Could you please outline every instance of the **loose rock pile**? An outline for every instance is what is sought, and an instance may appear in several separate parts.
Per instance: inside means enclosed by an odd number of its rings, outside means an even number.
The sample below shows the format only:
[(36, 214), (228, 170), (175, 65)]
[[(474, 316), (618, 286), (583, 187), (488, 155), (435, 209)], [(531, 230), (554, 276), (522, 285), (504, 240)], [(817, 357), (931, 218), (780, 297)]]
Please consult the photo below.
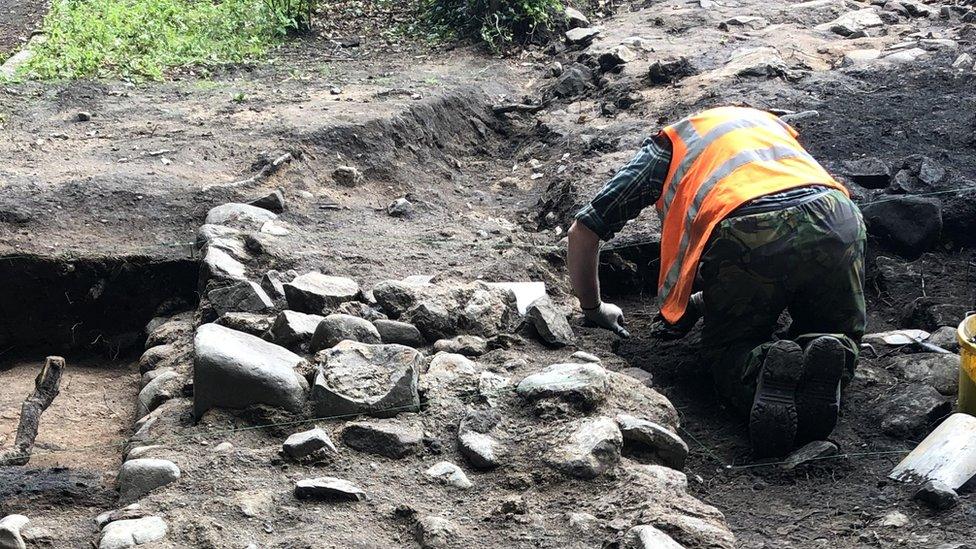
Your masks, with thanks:
[[(296, 429), (283, 439), (274, 459), (327, 468), (328, 474), (295, 480), (294, 497), (334, 503), (370, 500), (369, 479), (343, 478), (330, 465), (360, 455), (407, 465), (432, 454), (440, 456), (420, 469), (432, 483), (457, 490), (484, 487), (482, 476), (496, 470), (523, 471), (556, 479), (610, 479), (654, 466), (641, 478), (647, 490), (625, 496), (650, 504), (658, 514), (642, 514), (630, 538), (648, 539), (653, 528), (690, 547), (731, 547), (732, 539), (718, 512), (705, 506), (707, 516), (693, 523), (670, 494), (686, 494), (681, 469), (688, 449), (675, 433), (676, 415), (668, 401), (636, 380), (603, 368), (596, 357), (583, 351), (552, 365), (535, 364), (534, 354), (544, 354), (577, 341), (563, 310), (536, 285), (436, 282), (420, 277), (380, 282), (365, 290), (351, 278), (314, 272), (253, 271), (257, 254), (246, 246), (250, 234), (278, 216), (254, 206), (231, 204), (213, 209), (199, 235), (204, 259), (198, 327), (192, 314), (155, 322), (151, 344), (140, 362), (148, 381), (139, 398), (144, 413), (118, 481), (124, 502), (137, 501), (179, 482), (183, 474), (174, 462), (154, 457), (166, 447), (151, 443), (159, 433), (179, 427), (166, 420), (185, 395), (192, 395), (194, 417), (205, 420), (221, 408), (242, 411), (267, 409), (290, 418), (315, 418), (316, 428)], [(103, 547), (122, 547), (117, 540), (159, 539), (168, 528), (160, 517), (139, 517), (112, 522), (103, 530)], [(420, 540), (463, 539), (473, 534), (466, 525), (432, 515), (415, 518), (414, 533)], [(192, 368), (184, 349), (192, 337)], [(213, 451), (236, 452), (228, 442)]]

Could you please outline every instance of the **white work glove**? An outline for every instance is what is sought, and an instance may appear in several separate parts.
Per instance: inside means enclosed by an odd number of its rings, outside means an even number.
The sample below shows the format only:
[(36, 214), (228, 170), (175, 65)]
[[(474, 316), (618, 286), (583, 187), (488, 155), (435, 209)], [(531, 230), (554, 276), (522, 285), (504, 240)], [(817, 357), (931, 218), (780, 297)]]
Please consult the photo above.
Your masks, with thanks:
[(597, 326), (611, 331), (624, 338), (629, 338), (631, 334), (624, 328), (625, 320), (622, 310), (617, 306), (613, 304), (601, 302), (596, 308), (582, 310), (587, 321)]

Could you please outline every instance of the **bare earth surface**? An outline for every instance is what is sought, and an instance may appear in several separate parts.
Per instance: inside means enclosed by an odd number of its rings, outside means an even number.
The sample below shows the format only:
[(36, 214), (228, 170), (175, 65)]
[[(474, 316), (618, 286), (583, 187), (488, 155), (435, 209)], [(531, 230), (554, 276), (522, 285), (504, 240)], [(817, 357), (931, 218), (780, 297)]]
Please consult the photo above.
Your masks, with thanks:
[[(834, 443), (851, 455), (787, 471), (751, 460), (743, 423), (724, 411), (712, 395), (693, 335), (680, 342), (661, 342), (648, 335), (653, 316), (654, 250), (657, 222), (648, 211), (608, 247), (605, 287), (627, 312), (635, 338), (625, 341), (582, 325), (564, 278), (564, 237), (573, 213), (662, 123), (708, 106), (727, 104), (816, 112), (793, 122), (810, 152), (847, 183), (863, 205), (887, 195), (850, 183), (843, 162), (874, 156), (897, 171), (911, 154), (923, 154), (947, 169), (941, 184), (942, 234), (919, 261), (874, 235), (869, 245), (869, 333), (897, 327), (935, 327), (919, 304), (945, 306), (937, 324), (950, 324), (976, 303), (972, 248), (976, 226), (971, 191), (976, 174), (973, 64), (950, 67), (960, 53), (971, 52), (972, 27), (960, 21), (967, 7), (941, 14), (939, 2), (923, 17), (866, 2), (667, 2), (620, 7), (612, 17), (595, 21), (603, 31), (590, 47), (531, 49), (515, 58), (495, 58), (464, 48), (442, 51), (366, 37), (358, 48), (339, 48), (325, 39), (299, 42), (275, 54), (273, 62), (227, 69), (206, 80), (187, 75), (166, 83), (138, 86), (115, 82), (23, 83), (1, 87), (0, 180), (0, 259), (36, 255), (66, 259), (65, 266), (93, 257), (199, 258), (195, 235), (209, 208), (231, 201), (247, 201), (279, 187), (285, 195), (284, 235), (249, 233), (247, 275), (257, 281), (268, 268), (349, 276), (368, 289), (381, 280), (431, 274), (445, 282), (543, 280), (580, 338), (575, 347), (552, 351), (528, 337), (511, 349), (494, 350), (476, 359), (480, 368), (515, 382), (582, 349), (597, 354), (611, 372), (633, 365), (653, 374), (652, 390), (621, 374), (608, 401), (586, 414), (563, 406), (529, 406), (508, 391), (495, 402), (512, 459), (491, 473), (469, 469), (457, 449), (457, 424), (469, 406), (480, 406), (477, 377), (460, 381), (442, 395), (432, 391), (422, 412), (396, 418), (424, 431), (423, 450), (399, 460), (361, 453), (339, 443), (343, 419), (318, 421), (340, 448), (339, 460), (294, 465), (277, 454), (285, 437), (309, 426), (269, 410), (213, 411), (194, 424), (188, 386), (153, 411), (133, 445), (160, 445), (145, 456), (172, 460), (182, 471), (181, 479), (140, 499), (146, 514), (162, 516), (171, 531), (150, 548), (201, 547), (619, 547), (629, 527), (653, 523), (689, 548), (965, 547), (972, 540), (975, 506), (969, 491), (951, 511), (936, 512), (911, 500), (915, 487), (887, 480), (889, 470), (925, 433), (893, 437), (879, 431), (884, 404), (907, 386), (893, 358), (865, 353), (860, 376), (850, 386)], [(22, 512), (46, 532), (30, 542), (37, 547), (87, 547), (99, 538), (91, 518), (118, 506), (111, 496), (119, 453), (73, 451), (65, 424), (78, 426), (77, 445), (131, 436), (137, 374), (123, 362), (100, 368), (79, 349), (69, 360), (69, 383), (42, 420), (41, 448), (53, 449), (22, 470), (0, 470), (14, 488), (0, 494), (0, 514)], [(568, 479), (544, 462), (574, 419), (639, 413), (678, 431), (692, 450), (685, 471), (655, 478), (636, 455), (594, 480)], [(0, 368), (0, 437), (11, 432), (44, 348), (35, 359)], [(332, 475), (360, 484), (370, 498), (359, 504), (314, 503), (292, 496), (295, 480)], [(885, 20), (858, 39), (816, 27), (857, 9), (874, 10)], [(442, 459), (461, 465), (476, 487), (462, 492), (426, 477), (424, 470)], [(189, 327), (172, 338), (175, 350), (164, 366), (192, 380), (192, 335)], [(905, 43), (925, 50), (916, 60), (853, 62), (843, 56), (853, 50), (900, 51)], [(647, 79), (652, 63), (687, 56), (693, 69), (664, 84)], [(454, 525), (443, 544), (417, 534), (418, 520), (434, 515)], [(635, 57), (612, 72), (598, 69), (598, 55), (624, 43)], [(547, 99), (538, 113), (495, 114), (493, 105)], [(294, 158), (268, 179), (238, 184), (287, 152)], [(347, 164), (360, 170), (365, 180), (353, 189), (339, 184), (333, 171)], [(386, 205), (404, 196), (415, 208), (405, 219), (389, 216)], [(763, 21), (718, 27), (734, 16), (763, 17)], [(902, 526), (883, 525), (895, 510), (908, 518)], [(892, 258), (896, 273), (881, 272), (879, 256)], [(94, 303), (111, 284), (93, 284)]]
[(0, 4), (0, 60), (4, 60), (26, 41), (34, 30), (40, 26), (40, 22), (46, 12), (47, 1), (43, 0), (2, 0)]

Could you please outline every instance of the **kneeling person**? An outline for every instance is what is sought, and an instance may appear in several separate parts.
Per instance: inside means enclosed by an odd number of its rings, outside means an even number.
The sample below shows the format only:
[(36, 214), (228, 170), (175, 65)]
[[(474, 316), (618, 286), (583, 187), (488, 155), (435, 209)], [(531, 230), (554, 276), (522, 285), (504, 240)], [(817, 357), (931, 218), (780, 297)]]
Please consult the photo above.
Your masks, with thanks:
[[(608, 240), (646, 207), (654, 203), (662, 223), (659, 285), (660, 316), (671, 329), (685, 333), (703, 316), (703, 354), (713, 373), (717, 391), (735, 408), (748, 413), (751, 439), (756, 457), (781, 456), (800, 443), (827, 438), (836, 425), (842, 381), (851, 378), (866, 323), (863, 291), (865, 230), (861, 214), (847, 193), (798, 143), (796, 131), (772, 114), (750, 108), (722, 107), (698, 113), (667, 127), (645, 143), (635, 158), (615, 175), (577, 217), (569, 232), (568, 265), (572, 282), (587, 320), (626, 336), (621, 309), (600, 299), (598, 272), (599, 240)], [(789, 338), (774, 340), (777, 320), (785, 308), (792, 317)]]

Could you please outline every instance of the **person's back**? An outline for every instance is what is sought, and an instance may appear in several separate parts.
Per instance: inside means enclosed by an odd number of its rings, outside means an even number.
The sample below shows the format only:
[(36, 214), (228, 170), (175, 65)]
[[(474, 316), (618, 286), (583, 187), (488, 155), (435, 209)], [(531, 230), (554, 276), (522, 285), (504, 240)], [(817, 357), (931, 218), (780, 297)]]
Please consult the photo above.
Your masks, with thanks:
[[(747, 108), (725, 107), (700, 112), (663, 129), (579, 214), (570, 232), (570, 273), (586, 316), (599, 325), (616, 329), (622, 316), (614, 306), (600, 303), (594, 261), (599, 239), (608, 239), (643, 208), (654, 202), (662, 221), (661, 267), (658, 296), (664, 321), (688, 329), (698, 317), (704, 315), (703, 344), (719, 393), (738, 409), (749, 411), (751, 435), (757, 455), (779, 455), (798, 442), (826, 437), (836, 424), (841, 376), (852, 373), (864, 327), (863, 276), (864, 226), (859, 212), (844, 189), (796, 141), (797, 132), (771, 114)], [(793, 319), (789, 340), (770, 341), (782, 310), (789, 309)], [(695, 286), (702, 292), (692, 297)]]

